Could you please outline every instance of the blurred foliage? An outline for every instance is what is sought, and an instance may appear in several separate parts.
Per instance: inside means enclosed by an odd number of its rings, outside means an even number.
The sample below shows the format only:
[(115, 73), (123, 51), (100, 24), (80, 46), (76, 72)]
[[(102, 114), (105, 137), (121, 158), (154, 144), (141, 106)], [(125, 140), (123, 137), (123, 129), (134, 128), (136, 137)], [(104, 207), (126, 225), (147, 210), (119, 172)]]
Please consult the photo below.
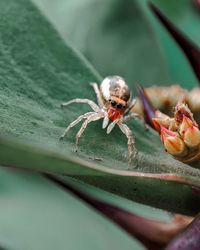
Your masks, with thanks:
[[(188, 61), (179, 46), (170, 35), (155, 16), (151, 12), (147, 5), (147, 0), (137, 0), (152, 26), (157, 36), (160, 47), (161, 46), (162, 50), (169, 72), (171, 82), (180, 84), (184, 88), (190, 89), (193, 87), (198, 85), (198, 81), (194, 74)], [(172, 23), (190, 40), (194, 42), (199, 46), (200, 39), (196, 37), (200, 35), (200, 28), (198, 24), (200, 21), (200, 16), (195, 8), (193, 1), (189, 0), (175, 1), (171, 0), (167, 1), (163, 0), (151, 0)]]
[(0, 199), (1, 204), (0, 209), (0, 242), (3, 249), (30, 250), (42, 250), (46, 249), (50, 250), (61, 249), (112, 249), (145, 249), (136, 240), (132, 241), (130, 237), (102, 216), (98, 214), (78, 199), (69, 193), (63, 191), (47, 180), (43, 177), (35, 174), (24, 173), (19, 171), (0, 168), (0, 182), (1, 184)]
[[(118, 74), (124, 76), (131, 85), (134, 81), (138, 81), (147, 86), (151, 86), (152, 84), (167, 85), (171, 83), (177, 83), (186, 88), (190, 88), (197, 85), (197, 80), (193, 73), (187, 60), (178, 46), (150, 11), (147, 5), (147, 0), (129, 0), (125, 3), (119, 0), (107, 0), (105, 3), (100, 0), (86, 0), (82, 1), (76, 0), (60, 0), (56, 1), (48, 0), (33, 0), (57, 29), (65, 40), (82, 52), (103, 76)], [(152, 1), (157, 4), (166, 15), (187, 35), (190, 34), (194, 43), (199, 43), (197, 37), (200, 33), (198, 22), (200, 18), (198, 12), (190, 0), (176, 1), (157, 1)]]
[(122, 75), (128, 81), (130, 85), (137, 81), (144, 83), (149, 86), (153, 84), (162, 82), (165, 83), (169, 81), (168, 74), (165, 65), (164, 59), (153, 32), (149, 24), (147, 19), (136, 1), (129, 0), (125, 3), (120, 0), (67, 0), (52, 1), (46, 0), (33, 0), (58, 30), (66, 42), (71, 44), (83, 53), (101, 74), (102, 76), (113, 75)]

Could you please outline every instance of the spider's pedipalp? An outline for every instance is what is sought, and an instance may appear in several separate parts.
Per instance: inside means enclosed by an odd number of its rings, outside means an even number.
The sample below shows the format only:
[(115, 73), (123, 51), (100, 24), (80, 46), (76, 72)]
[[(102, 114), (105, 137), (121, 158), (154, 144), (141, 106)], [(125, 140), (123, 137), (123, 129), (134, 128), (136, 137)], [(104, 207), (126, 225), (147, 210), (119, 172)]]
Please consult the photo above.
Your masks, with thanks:
[(98, 105), (94, 102), (91, 100), (87, 99), (75, 98), (77, 99), (73, 99), (67, 102), (61, 104), (62, 107), (67, 106), (73, 103), (83, 103), (87, 104), (96, 112), (98, 112), (100, 109)]
[(104, 104), (104, 102), (102, 96), (102, 95), (97, 84), (98, 83), (90, 83), (90, 84), (93, 88), (96, 95), (98, 104), (100, 108), (103, 108)]
[(84, 119), (88, 118), (90, 115), (95, 114), (97, 113), (94, 112), (88, 112), (84, 114), (79, 116), (78, 118), (71, 122), (65, 130), (63, 134), (61, 135), (60, 139), (63, 139), (70, 129), (73, 128), (73, 127)]
[(111, 123), (109, 125), (107, 128), (107, 134), (108, 134), (112, 131), (115, 126), (119, 121), (121, 119), (117, 119), (115, 120)]
[(131, 165), (133, 154), (133, 150), (134, 152), (134, 157), (136, 160), (137, 162), (137, 157), (138, 153), (136, 148), (135, 141), (132, 131), (130, 129), (126, 124), (121, 123), (119, 124), (118, 125), (121, 130), (126, 136), (128, 140), (127, 145), (128, 143), (129, 159), (129, 166)]
[(109, 122), (109, 119), (107, 114), (105, 114), (102, 125), (103, 130), (105, 128), (106, 128)]
[(76, 148), (78, 148), (78, 146), (79, 140), (81, 136), (87, 127), (90, 122), (98, 120), (104, 117), (104, 114), (101, 112), (92, 114), (88, 117), (87, 118), (83, 123), (80, 129), (76, 135)]

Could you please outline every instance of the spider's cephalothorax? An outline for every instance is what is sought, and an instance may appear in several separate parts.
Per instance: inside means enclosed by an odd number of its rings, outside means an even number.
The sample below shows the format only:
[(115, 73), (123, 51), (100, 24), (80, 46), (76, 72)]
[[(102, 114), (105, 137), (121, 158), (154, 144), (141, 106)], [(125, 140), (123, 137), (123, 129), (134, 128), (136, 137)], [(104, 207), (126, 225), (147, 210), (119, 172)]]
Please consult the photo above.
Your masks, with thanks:
[(72, 103), (86, 103), (92, 108), (93, 112), (88, 112), (80, 116), (70, 124), (65, 130), (61, 138), (65, 138), (64, 137), (68, 131), (82, 120), (85, 119), (81, 127), (76, 136), (76, 146), (78, 146), (79, 139), (89, 123), (96, 120), (103, 119), (103, 123), (102, 127), (107, 129), (107, 133), (111, 132), (115, 125), (118, 125), (120, 129), (126, 136), (128, 140), (129, 164), (131, 164), (133, 153), (133, 151), (137, 159), (137, 151), (133, 134), (129, 127), (124, 123), (138, 116), (137, 114), (133, 112), (129, 113), (135, 104), (135, 99), (131, 100), (131, 94), (129, 89), (125, 81), (122, 77), (118, 76), (109, 76), (104, 79), (100, 85), (100, 89), (96, 83), (90, 83), (96, 93), (98, 105), (91, 100), (87, 99), (83, 99), (77, 98), (70, 101), (62, 104), (62, 106), (66, 106)]

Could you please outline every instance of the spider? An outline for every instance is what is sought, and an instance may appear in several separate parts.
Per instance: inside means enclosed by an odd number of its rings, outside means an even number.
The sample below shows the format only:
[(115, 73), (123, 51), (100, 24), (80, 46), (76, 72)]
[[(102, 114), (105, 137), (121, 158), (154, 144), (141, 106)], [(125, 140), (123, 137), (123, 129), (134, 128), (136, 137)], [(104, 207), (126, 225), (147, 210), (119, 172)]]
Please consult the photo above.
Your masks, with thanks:
[(137, 151), (133, 134), (129, 127), (124, 123), (136, 117), (139, 117), (139, 115), (133, 112), (129, 113), (136, 103), (136, 99), (131, 99), (131, 93), (128, 86), (123, 78), (119, 76), (108, 76), (101, 82), (100, 87), (95, 83), (90, 84), (93, 88), (95, 93), (96, 93), (98, 105), (91, 100), (87, 99), (83, 99), (77, 98), (67, 102), (61, 104), (62, 107), (67, 106), (73, 103), (84, 103), (89, 105), (94, 112), (88, 112), (80, 116), (68, 125), (64, 132), (60, 138), (63, 139), (70, 129), (76, 125), (84, 119), (85, 119), (80, 129), (76, 135), (76, 149), (78, 149), (79, 140), (81, 136), (87, 127), (89, 123), (101, 119), (103, 119), (102, 129), (107, 128), (107, 133), (108, 135), (117, 124), (122, 132), (126, 136), (128, 141), (129, 161), (129, 165), (131, 165), (133, 154), (137, 162)]

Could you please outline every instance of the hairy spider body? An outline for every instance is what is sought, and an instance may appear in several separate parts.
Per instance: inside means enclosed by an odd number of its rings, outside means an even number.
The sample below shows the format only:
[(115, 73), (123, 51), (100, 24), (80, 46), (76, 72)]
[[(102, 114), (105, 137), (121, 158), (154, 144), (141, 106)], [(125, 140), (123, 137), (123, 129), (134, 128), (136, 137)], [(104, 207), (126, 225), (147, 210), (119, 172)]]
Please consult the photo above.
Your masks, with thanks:
[(135, 140), (132, 132), (128, 126), (123, 123), (139, 116), (137, 114), (132, 112), (128, 114), (135, 104), (135, 99), (131, 100), (131, 94), (128, 86), (123, 78), (119, 76), (109, 76), (104, 79), (100, 85), (100, 89), (96, 83), (90, 83), (96, 93), (98, 105), (91, 100), (87, 99), (83, 99), (77, 98), (65, 103), (62, 103), (62, 106), (67, 106), (72, 103), (85, 103), (89, 105), (93, 110), (93, 112), (88, 112), (80, 116), (72, 122), (68, 126), (61, 137), (61, 140), (67, 134), (69, 130), (84, 119), (85, 119), (81, 127), (76, 136), (76, 145), (78, 148), (78, 143), (81, 136), (87, 127), (90, 122), (98, 120), (103, 118), (103, 123), (102, 125), (103, 129), (107, 128), (107, 133), (108, 135), (117, 124), (120, 129), (125, 135), (128, 141), (129, 161), (129, 165), (131, 165), (133, 154), (137, 161), (137, 150), (135, 144)]

